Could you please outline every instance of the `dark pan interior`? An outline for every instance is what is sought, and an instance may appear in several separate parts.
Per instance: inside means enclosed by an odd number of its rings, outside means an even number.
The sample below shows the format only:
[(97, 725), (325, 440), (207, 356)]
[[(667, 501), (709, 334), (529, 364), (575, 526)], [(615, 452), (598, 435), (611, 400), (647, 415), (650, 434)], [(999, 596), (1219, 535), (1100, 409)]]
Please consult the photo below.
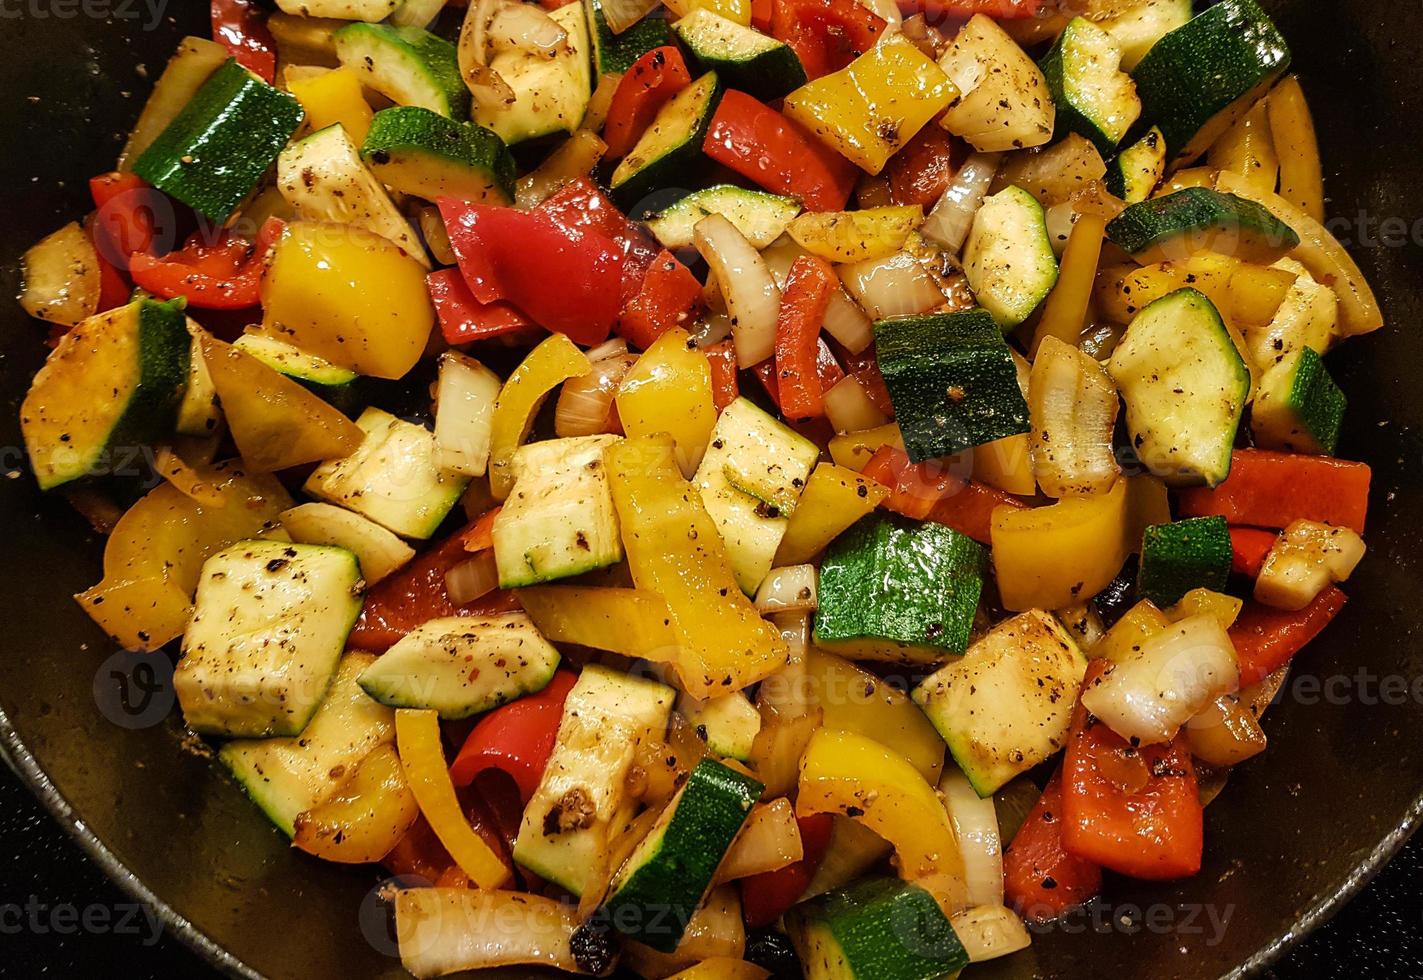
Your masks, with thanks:
[[(1423, 182), (1423, 7), (1364, 0), (1269, 2), (1294, 50), (1321, 132), (1335, 231), (1352, 242), (1388, 313), (1388, 330), (1345, 346), (1330, 362), (1351, 401), (1343, 453), (1375, 466), (1368, 555), (1343, 616), (1297, 667), (1296, 685), (1267, 721), (1270, 751), (1242, 768), (1207, 816), (1207, 863), (1199, 878), (1172, 885), (1109, 884), (1110, 913), (1039, 938), (1030, 952), (973, 973), (978, 977), (1215, 976), (1259, 966), (1337, 907), (1397, 848), (1416, 820), (1423, 781), (1423, 689), (1407, 684), (1422, 674), (1423, 646), (1418, 641), (1420, 472), (1423, 357), (1417, 284), (1423, 282), (1422, 225), (1412, 204)], [(360, 912), (375, 874), (328, 865), (296, 855), (220, 771), (180, 747), (174, 723), (130, 730), (107, 721), (95, 708), (93, 678), (112, 646), (68, 597), (99, 578), (100, 544), (62, 501), (42, 499), (28, 476), (0, 480), (0, 621), (7, 635), (0, 656), (0, 740), (22, 774), (91, 852), (126, 886), (166, 906), (173, 927), (231, 972), (312, 979), (400, 975), (398, 962), (365, 940)], [(7, 15), (0, 27), (0, 132), (7, 134), (0, 162), (2, 293), (17, 292), (17, 256), (38, 238), (86, 210), (86, 177), (110, 166), (149, 86), (182, 33), (204, 33), (206, 3), (171, 3), (153, 30), (148, 4), (38, 4), (50, 17)], [(9, 301), (0, 303), (0, 443), (6, 477), (22, 464), (16, 407), (42, 354), (42, 330)], [(111, 19), (56, 15), (76, 10), (115, 10)], [(1333, 679), (1312, 693), (1306, 678)]]

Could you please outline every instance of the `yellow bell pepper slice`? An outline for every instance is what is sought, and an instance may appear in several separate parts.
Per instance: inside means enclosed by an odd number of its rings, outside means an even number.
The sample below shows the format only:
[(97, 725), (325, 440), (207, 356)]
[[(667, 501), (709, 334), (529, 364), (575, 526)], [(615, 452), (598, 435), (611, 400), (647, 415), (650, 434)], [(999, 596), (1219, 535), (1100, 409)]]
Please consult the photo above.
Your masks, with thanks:
[(674, 661), (677, 656), (677, 645), (669, 623), (666, 603), (656, 594), (635, 589), (574, 586), (535, 586), (517, 591), (519, 601), (544, 637), (554, 643), (573, 643), (630, 657), (658, 662)]
[(774, 673), (788, 660), (787, 646), (779, 631), (760, 616), (738, 587), (723, 543), (696, 490), (680, 473), (671, 437), (661, 435), (627, 439), (606, 449), (605, 460), (629, 566), (635, 586), (660, 595), (667, 605), (669, 622), (680, 649), (677, 667), (684, 691), (700, 699), (739, 690)]
[(1148, 474), (1140, 474), (1126, 479), (1128, 496), (1127, 504), (1126, 531), (1128, 545), (1132, 552), (1139, 552), (1146, 527), (1172, 522), (1168, 488), (1162, 480)]
[(373, 749), (332, 797), (311, 810), (298, 814), (294, 822), (293, 845), (318, 857), (338, 863), (367, 863), (379, 861), (392, 850), (419, 816), (419, 806), (405, 778), (400, 760), (394, 748), (387, 743)]
[(360, 80), (354, 71), (346, 68), (338, 68), (307, 78), (290, 80), (289, 91), (301, 103), (312, 131), (318, 131), (339, 123), (358, 147), (363, 143), (371, 125), (373, 113), (364, 96)]
[(868, 207), (852, 212), (805, 212), (792, 221), (787, 230), (792, 239), (808, 253), (835, 263), (848, 263), (873, 260), (885, 257), (901, 250), (909, 236), (924, 220), (922, 209), (916, 206), (890, 206)]
[[(1275, 147), (1279, 158), (1279, 178), (1280, 196), (1318, 222), (1324, 222), (1323, 185), (1322, 168), (1314, 123), (1298, 78), (1292, 75), (1279, 83), (1267, 98), (1268, 114)], [(1263, 187), (1264, 191), (1273, 191), (1274, 187)]]
[(903, 434), (895, 422), (870, 429), (838, 435), (830, 440), (828, 449), (832, 459), (837, 466), (857, 472), (861, 471), (877, 451), (887, 444), (904, 451)]
[(1171, 620), (1151, 600), (1141, 600), (1124, 614), (1089, 652), (1089, 657), (1106, 659), (1112, 662), (1120, 662), (1136, 653), (1147, 640), (1171, 624)]
[(814, 734), (802, 759), (796, 806), (798, 816), (824, 812), (846, 815), (890, 842), (895, 849), (901, 877), (911, 880), (940, 876), (963, 877), (963, 859), (948, 813), (932, 786), (909, 762), (878, 742), (857, 733), (823, 729)]
[(1274, 192), (1281, 164), (1272, 138), (1269, 99), (1262, 99), (1210, 147), (1206, 160), (1210, 168), (1237, 173), (1252, 186), (1264, 191)]
[(783, 112), (817, 136), (821, 141), (870, 174), (879, 174), (890, 158), (955, 99), (959, 91), (935, 62), (907, 40), (897, 37), (882, 40), (842, 70), (813, 80), (784, 98)]
[(1105, 588), (1115, 578), (1132, 549), (1128, 534), (1128, 481), (1118, 480), (1109, 492), (1089, 497), (1067, 498), (1049, 506), (1027, 509), (1000, 506), (993, 512), (991, 534), (992, 552), (1003, 606), (1010, 611), (1063, 608), (1090, 597)]
[(1095, 295), (1101, 313), (1113, 322), (1127, 323), (1146, 306), (1170, 292), (1189, 285), (1208, 296), (1223, 316), (1235, 324), (1247, 328), (1268, 325), (1298, 277), (1286, 269), (1253, 265), (1216, 253), (1201, 253), (1186, 260), (1139, 267), (1113, 267), (1098, 277)]
[(1042, 341), (1050, 336), (1076, 347), (1081, 336), (1093, 290), (1106, 226), (1105, 219), (1099, 214), (1085, 213), (1079, 216), (1070, 233), (1061, 263), (1058, 281), (1046, 300), (1043, 312), (1032, 341), (1031, 352), (1035, 358)]
[(1026, 496), (1033, 496), (1038, 490), (1032, 467), (1028, 434), (1020, 434), (1003, 438), (975, 448), (972, 452), (972, 479), (1011, 494)]
[(1229, 630), (1239, 616), (1244, 604), (1242, 599), (1203, 588), (1195, 588), (1186, 593), (1179, 601), (1164, 612), (1172, 624), (1197, 615), (1210, 615), (1218, 621), (1222, 629)]
[(765, 980), (771, 976), (767, 970), (745, 960), (726, 957), (711, 957), (672, 976), (668, 980)]
[(470, 826), (462, 811), (449, 775), (442, 745), (437, 712), (430, 710), (399, 709), (395, 719), (397, 745), (404, 774), (421, 812), (442, 844), (458, 866), (482, 889), (498, 889), (510, 880), (510, 868)]
[(678, 18), (686, 16), (696, 9), (705, 9), (743, 26), (750, 26), (752, 18), (752, 9), (751, 0), (667, 0), (666, 5)]
[(282, 240), (276, 245), (263, 284), (264, 332), (319, 357), (362, 374), (389, 379), (402, 378), (423, 356), (435, 320), (422, 265), (386, 239), (356, 226), (302, 221), (289, 224)]
[(489, 477), (491, 492), (496, 500), (503, 501), (513, 487), (512, 458), (515, 451), (526, 441), (536, 415), (547, 396), (558, 385), (569, 379), (586, 375), (592, 368), (587, 356), (563, 334), (553, 333), (533, 349), (508, 378), (496, 401), (491, 426)]
[(872, 511), (889, 492), (884, 486), (852, 470), (833, 463), (821, 463), (812, 472), (790, 519), (774, 560), (776, 566), (794, 565), (808, 562), (841, 533), (861, 518)]
[(664, 333), (643, 353), (627, 372), (615, 397), (618, 414), (627, 437), (636, 437), (665, 432), (671, 434), (676, 444), (678, 465), (688, 479), (695, 473), (710, 440), (718, 415), (713, 398), (709, 364), (705, 355), (691, 345), (689, 333), (681, 328), (673, 328)]

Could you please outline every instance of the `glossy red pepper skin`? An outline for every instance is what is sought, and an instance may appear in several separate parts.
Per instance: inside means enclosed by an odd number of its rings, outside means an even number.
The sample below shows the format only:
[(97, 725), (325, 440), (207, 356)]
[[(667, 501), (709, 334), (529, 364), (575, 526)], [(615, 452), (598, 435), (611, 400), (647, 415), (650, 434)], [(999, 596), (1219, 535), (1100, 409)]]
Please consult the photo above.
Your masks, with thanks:
[(101, 256), (120, 269), (127, 269), (130, 257), (139, 253), (151, 253), (154, 248), (159, 217), (166, 202), (158, 191), (136, 175), (113, 172), (96, 176), (90, 180), (90, 191), (96, 210), (93, 222), (93, 237)]
[(884, 174), (888, 180), (891, 200), (894, 204), (932, 208), (943, 195), (966, 156), (966, 145), (949, 134), (941, 126), (924, 126), (886, 165)]
[(1318, 456), (1297, 455), (1253, 449), (1234, 450), (1229, 477), (1216, 488), (1193, 488), (1180, 491), (1179, 502), (1182, 516), (1223, 516), (1230, 524), (1283, 529), (1295, 520), (1304, 519), (1350, 528), (1360, 534), (1364, 533), (1372, 471), (1366, 464)]
[(709, 361), (711, 371), (713, 399), (718, 414), (739, 397), (738, 363), (733, 342), (728, 339), (702, 349)]
[(978, 13), (1000, 20), (1026, 19), (1036, 17), (1043, 6), (1045, 0), (896, 0), (900, 9), (906, 16), (921, 12), (932, 21), (949, 17), (967, 19)]
[[(1167, 880), (1187, 877), (1200, 871), (1203, 846), (1203, 809), (1190, 753), (1180, 735), (1171, 743), (1135, 748), (1086, 711), (1080, 700), (1076, 707), (1062, 767), (1064, 845), (1071, 854), (1127, 876), (1151, 880)], [(1138, 754), (1146, 767), (1147, 781), (1139, 791), (1131, 792), (1110, 778), (1115, 754), (1125, 759)], [(1107, 664), (1098, 659), (1089, 666), (1084, 683), (1084, 689), (1098, 678)]]
[(799, 197), (808, 211), (843, 211), (859, 173), (854, 165), (822, 144), (794, 122), (748, 95), (733, 90), (725, 93), (713, 117), (703, 148), (706, 155), (769, 191)]
[(261, 282), (269, 252), (284, 230), (286, 224), (277, 218), (268, 218), (260, 230), (256, 241), (252, 242), (226, 231), (220, 232), (216, 242), (208, 244), (195, 234), (182, 249), (159, 258), (141, 252), (131, 256), (129, 272), (136, 285), (167, 300), (182, 296), (193, 308), (219, 310), (239, 310), (259, 306)]
[(1248, 602), (1228, 632), (1236, 651), (1242, 688), (1257, 683), (1287, 663), (1321, 632), (1339, 613), (1347, 601), (1346, 594), (1333, 585), (1323, 591), (1304, 610), (1294, 611), (1277, 610), (1252, 601)]
[(670, 251), (662, 250), (644, 271), (639, 289), (623, 306), (615, 330), (633, 346), (646, 350), (662, 334), (675, 327), (688, 325), (703, 305), (703, 285)]
[(845, 67), (858, 55), (870, 49), (883, 35), (886, 25), (885, 20), (854, 0), (776, 0), (769, 28), (771, 36), (786, 43), (797, 54), (808, 77), (812, 80)]
[(839, 282), (829, 264), (817, 256), (797, 256), (788, 272), (777, 319), (774, 360), (778, 403), (784, 416), (796, 419), (824, 416), (821, 379), (816, 366), (821, 328), (834, 290), (839, 287)]
[(426, 279), (427, 287), (441, 327), (442, 336), (452, 346), (506, 335), (537, 326), (514, 306), (506, 302), (480, 303), (473, 295), (458, 269), (448, 268), (430, 273)]
[(886, 508), (914, 519), (932, 521), (952, 528), (984, 544), (991, 543), (992, 514), (1000, 506), (1022, 508), (1027, 505), (1019, 498), (961, 475), (944, 463), (929, 461), (913, 464), (905, 452), (893, 446), (882, 446), (861, 471), (864, 475), (889, 488), (891, 494), (882, 502)]
[(496, 590), (464, 606), (456, 606), (450, 598), (445, 583), (445, 576), (449, 569), (471, 557), (465, 546), (465, 535), (476, 525), (472, 524), (440, 543), (382, 581), (367, 593), (364, 606), (348, 641), (350, 648), (382, 653), (414, 628), (431, 619), (452, 616), (474, 616), (516, 611), (521, 608), (512, 592)]
[(576, 680), (576, 675), (566, 670), (559, 670), (543, 690), (495, 709), (481, 718), (464, 743), (450, 770), (451, 777), (456, 786), (468, 786), (481, 773), (491, 769), (502, 771), (511, 777), (518, 788), (521, 799), (525, 805), (535, 792), (555, 743), (565, 701)]
[(1004, 853), (1005, 904), (1030, 923), (1042, 923), (1058, 918), (1064, 913), (1089, 901), (1100, 892), (1102, 884), (1101, 868), (1092, 862), (1072, 855), (1063, 847), (1061, 775), (1058, 771), (1052, 778)]
[(482, 303), (510, 302), (536, 323), (588, 347), (605, 341), (619, 312), (625, 258), (618, 244), (602, 234), (584, 227), (561, 223), (543, 211), (522, 212), (514, 209), (443, 198), (438, 203), (462, 274), (473, 296)]
[(100, 294), (97, 312), (101, 313), (125, 305), (129, 300), (132, 293), (132, 288), (122, 271), (104, 255), (105, 250), (100, 248), (95, 237), (96, 214), (91, 213), (84, 223), (84, 229), (94, 247), (100, 271)]
[(637, 224), (629, 220), (610, 198), (591, 178), (584, 176), (566, 184), (537, 207), (536, 211), (549, 217), (562, 226), (578, 231), (591, 231), (613, 241), (621, 251), (624, 260), (621, 300), (624, 305), (638, 294), (645, 273), (660, 253), (661, 247)]
[(1278, 539), (1276, 532), (1250, 528), (1233, 527), (1229, 530), (1232, 549), (1232, 572), (1253, 579), (1257, 577), (1267, 555)]
[(802, 840), (803, 856), (801, 860), (777, 870), (749, 876), (740, 880), (743, 917), (748, 928), (762, 928), (773, 924), (798, 901), (809, 885), (824, 858), (833, 830), (833, 816), (827, 812), (796, 817)]
[(857, 354), (852, 354), (836, 343), (835, 348), (840, 360), (848, 374), (854, 376), (861, 384), (870, 400), (880, 412), (890, 418), (894, 417), (893, 405), (878, 365), (877, 356), (873, 343)]
[(690, 84), (691, 78), (681, 52), (675, 47), (669, 45), (652, 49), (640, 57), (622, 77), (610, 105), (603, 131), (608, 159), (618, 159), (630, 152), (651, 123), (662, 106), (676, 93)]
[(275, 40), (266, 25), (265, 15), (253, 0), (211, 0), (212, 31), (214, 40), (223, 45), (240, 64), (257, 74), (270, 84), (274, 83), (277, 61)]
[[(814, 359), (809, 368), (822, 395), (841, 381), (846, 375), (829, 344), (821, 336), (814, 339)], [(777, 360), (774, 356), (759, 363), (751, 369), (790, 426), (794, 428), (810, 420), (798, 418), (782, 407)]]

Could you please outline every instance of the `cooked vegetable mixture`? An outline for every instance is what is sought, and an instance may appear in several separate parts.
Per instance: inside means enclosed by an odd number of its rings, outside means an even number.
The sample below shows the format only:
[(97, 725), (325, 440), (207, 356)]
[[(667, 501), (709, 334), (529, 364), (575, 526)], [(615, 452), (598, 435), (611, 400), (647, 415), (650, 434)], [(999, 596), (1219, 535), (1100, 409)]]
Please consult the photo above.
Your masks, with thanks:
[(118, 644), (176, 659), (182, 717), (296, 849), (332, 862), (382, 864), (410, 885), (389, 895), (405, 967), (418, 978), (506, 964), (662, 977), (929, 980), (1029, 946), (1029, 931), (1098, 895), (1104, 875), (1176, 880), (1201, 869), (1203, 812), (1232, 766), (1266, 750), (1261, 716), (1294, 658), (1345, 606), (1344, 583), (1363, 557), (1369, 467), (1337, 459), (1346, 400), (1326, 361), (1332, 346), (1384, 324), (1362, 273), (1324, 226), (1322, 174), (1312, 122), (1284, 40), (1255, 0), (961, 0), (470, 0), (467, 6), (420, 0), (216, 0), (213, 39), (184, 38), (110, 172), (92, 179), (93, 210), (27, 252), (23, 307), (49, 324), (51, 350), (21, 409), (33, 476), (107, 533), (103, 579), (76, 600)]

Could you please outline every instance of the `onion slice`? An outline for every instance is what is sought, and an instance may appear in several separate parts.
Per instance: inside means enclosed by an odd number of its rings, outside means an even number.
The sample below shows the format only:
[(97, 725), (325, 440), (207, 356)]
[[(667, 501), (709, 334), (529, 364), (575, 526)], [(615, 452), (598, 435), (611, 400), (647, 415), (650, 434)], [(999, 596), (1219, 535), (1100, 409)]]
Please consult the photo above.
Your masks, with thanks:
[(890, 420), (872, 402), (860, 380), (854, 375), (848, 375), (823, 394), (823, 405), (826, 417), (838, 434), (870, 430), (886, 424)]
[(693, 230), (694, 244), (720, 286), (732, 323), (733, 338), (739, 366), (749, 368), (773, 356), (777, 321), (780, 304), (780, 291), (763, 258), (728, 219), (718, 214), (711, 214), (699, 221)]
[(522, 51), (551, 58), (565, 47), (568, 35), (565, 29), (539, 6), (520, 2), (505, 2), (496, 8), (486, 29), (486, 43), (490, 53), (497, 54), (509, 51)]
[(615, 34), (620, 34), (630, 28), (659, 5), (660, 0), (615, 0), (601, 5), (605, 20), (610, 30)]
[(961, 911), (951, 916), (950, 923), (971, 962), (980, 962), (1012, 954), (1030, 946), (1031, 937), (1023, 922), (1015, 912), (999, 904), (979, 906)]
[(873, 320), (923, 313), (945, 303), (945, 296), (935, 280), (911, 252), (901, 251), (885, 258), (844, 265), (837, 270), (847, 290), (863, 311)]
[(619, 431), (614, 406), (614, 399), (624, 376), (638, 357), (626, 351), (625, 344), (622, 352), (594, 360), (590, 353), (593, 368), (588, 374), (566, 381), (558, 398), (554, 424), (555, 434), (560, 437), (585, 436)]
[(1001, 155), (997, 153), (975, 153), (967, 159), (918, 230), (921, 235), (937, 242), (955, 253), (959, 251), (965, 242), (974, 218), (982, 204), (998, 168)]
[[(514, 965), (542, 965), (573, 973), (584, 972), (570, 950), (571, 939), (579, 924), (576, 906), (550, 898), (516, 891), (460, 888), (416, 888), (399, 891), (395, 903), (395, 923), (402, 965), (415, 977), (435, 977), (459, 971)], [(516, 929), (494, 927), (499, 922), (516, 923)]]
[(461, 28), (457, 48), (458, 67), (462, 78), (478, 105), (490, 107), (515, 104), (517, 96), (503, 77), (489, 67), (489, 26), (496, 12), (506, 0), (478, 0), (469, 7)]
[(1034, 474), (1045, 495), (1055, 498), (1079, 494), (1088, 495), (1108, 492), (1121, 474), (1113, 449), (1113, 435), (1119, 404), (1116, 387), (1101, 364), (1073, 346), (1050, 335), (1043, 340), (1033, 364), (1028, 387), (1028, 402), (1031, 425), (1029, 440)]
[(435, 408), (435, 463), (439, 468), (475, 477), (482, 476), (487, 472), (490, 453), (494, 406), (503, 385), (498, 375), (472, 358), (450, 350), (441, 356)]
[(499, 575), (493, 550), (488, 550), (451, 567), (445, 574), (445, 585), (451, 602), (458, 607), (483, 597), (496, 589), (499, 583)]
[(755, 598), (755, 607), (764, 615), (775, 613), (809, 612), (818, 609), (818, 592), (815, 566), (808, 564), (773, 568), (758, 588)]
[(803, 844), (791, 801), (783, 797), (753, 806), (741, 830), (716, 871), (716, 881), (723, 882), (777, 870), (803, 858)]
[(938, 787), (955, 830), (963, 857), (969, 902), (974, 905), (1001, 905), (1004, 897), (1003, 859), (999, 827), (993, 797), (980, 798), (963, 773), (951, 765), (945, 771)]

